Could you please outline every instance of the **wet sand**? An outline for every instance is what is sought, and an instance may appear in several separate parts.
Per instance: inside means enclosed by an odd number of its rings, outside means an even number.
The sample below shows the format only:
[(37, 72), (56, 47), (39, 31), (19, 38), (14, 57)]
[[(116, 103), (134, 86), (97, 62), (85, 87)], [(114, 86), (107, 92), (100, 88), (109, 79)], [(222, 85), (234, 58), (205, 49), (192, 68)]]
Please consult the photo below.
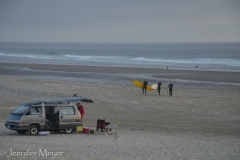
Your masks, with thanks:
[(32, 69), (43, 70), (59, 71), (78, 72), (83, 72), (104, 73), (125, 73), (146, 74), (151, 74), (159, 78), (181, 79), (189, 80), (208, 81), (219, 82), (223, 82), (240, 83), (240, 72), (226, 71), (213, 71), (191, 70), (181, 70), (167, 69), (145, 68), (141, 68), (119, 67), (111, 67), (91, 66), (87, 66), (65, 65), (59, 65), (37, 64), (27, 64), (7, 63), (0, 63), (0, 66), (11, 67), (23, 67)]

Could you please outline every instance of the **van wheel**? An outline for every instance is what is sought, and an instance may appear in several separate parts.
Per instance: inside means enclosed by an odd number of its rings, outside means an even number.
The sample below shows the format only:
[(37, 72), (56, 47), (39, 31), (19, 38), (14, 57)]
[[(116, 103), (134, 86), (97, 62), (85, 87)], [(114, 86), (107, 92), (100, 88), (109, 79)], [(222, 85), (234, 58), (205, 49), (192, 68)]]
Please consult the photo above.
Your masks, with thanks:
[(39, 130), (38, 126), (34, 125), (33, 125), (31, 126), (30, 126), (28, 131), (29, 135), (37, 135), (39, 131)]
[(18, 134), (24, 134), (28, 131), (22, 130), (18, 130), (18, 132), (17, 130)]
[(67, 134), (71, 134), (73, 131), (73, 129), (66, 129), (63, 131)]

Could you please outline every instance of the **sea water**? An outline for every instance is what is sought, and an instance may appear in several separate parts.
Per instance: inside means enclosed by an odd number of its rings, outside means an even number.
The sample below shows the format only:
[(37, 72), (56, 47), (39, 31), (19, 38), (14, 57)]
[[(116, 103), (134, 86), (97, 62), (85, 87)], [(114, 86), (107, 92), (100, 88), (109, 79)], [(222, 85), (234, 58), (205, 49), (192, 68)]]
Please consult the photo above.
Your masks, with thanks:
[(0, 43), (0, 62), (15, 63), (53, 64), (78, 65), (103, 66), (137, 67), (159, 68), (180, 69), (216, 70), (223, 70), (240, 71), (240, 43), (203, 43), (195, 44), (197, 43), (188, 44), (184, 43), (150, 44), (105, 44), (61, 43)]
[[(101, 66), (136, 67), (146, 68), (175, 69), (200, 70), (214, 70), (231, 71), (240, 72), (240, 43), (226, 43), (176, 44), (178, 43), (170, 44), (97, 44), (59, 43), (0, 43), (0, 63), (22, 63), (45, 64), (53, 64), (76, 65)], [(131, 80), (134, 79), (148, 79), (149, 84), (156, 83), (156, 78), (151, 75), (143, 74), (95, 73), (79, 73), (56, 71), (45, 71), (22, 68), (18, 68), (0, 67), (0, 74), (28, 76), (36, 78), (60, 80), (94, 83), (101, 83), (119, 85), (132, 85)], [(190, 87), (215, 86), (240, 87), (240, 84), (229, 83), (203, 82), (198, 81), (161, 79), (163, 84), (168, 84), (171, 80), (175, 86), (186, 86)]]

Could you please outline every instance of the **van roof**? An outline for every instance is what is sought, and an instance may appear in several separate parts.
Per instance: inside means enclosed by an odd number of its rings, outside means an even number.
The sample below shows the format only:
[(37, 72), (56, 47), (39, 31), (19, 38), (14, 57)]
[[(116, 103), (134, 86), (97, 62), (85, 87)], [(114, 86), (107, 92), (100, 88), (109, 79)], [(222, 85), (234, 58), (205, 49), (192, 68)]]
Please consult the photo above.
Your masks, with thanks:
[(93, 103), (94, 102), (90, 99), (89, 99), (82, 97), (71, 97), (73, 98), (69, 98), (64, 100), (54, 100), (42, 101), (38, 101), (28, 102), (23, 105), (28, 105), (26, 106), (34, 105), (39, 105), (43, 103), (46, 104), (70, 104), (72, 102), (82, 101), (81, 102)]

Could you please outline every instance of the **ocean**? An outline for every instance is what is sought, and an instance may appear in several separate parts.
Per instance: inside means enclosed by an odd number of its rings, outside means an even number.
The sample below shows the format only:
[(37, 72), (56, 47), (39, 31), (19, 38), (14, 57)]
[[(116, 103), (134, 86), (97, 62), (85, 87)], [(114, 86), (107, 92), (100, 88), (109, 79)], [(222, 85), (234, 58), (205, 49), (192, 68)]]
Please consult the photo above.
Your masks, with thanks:
[(131, 67), (167, 68), (176, 69), (186, 69), (190, 70), (194, 69), (201, 70), (221, 70), (240, 71), (240, 43), (203, 43), (195, 44), (197, 43), (187, 44), (183, 43), (165, 44), (93, 44), (63, 43), (59, 44), (55, 43), (0, 43), (0, 63), (23, 63), (46, 64), (84, 65), (97, 66), (108, 66)]
[[(201, 70), (215, 70), (240, 72), (240, 43), (223, 43), (179, 44), (176, 43), (172, 44), (105, 44), (61, 43), (0, 43), (0, 63), (17, 63), (50, 64), (77, 65), (95, 66), (122, 67), (154, 68), (165, 69), (167, 68), (172, 69)], [(151, 85), (157, 82), (156, 77), (145, 74), (128, 74), (88, 73), (79, 73), (56, 71), (44, 71), (25, 68), (18, 68), (0, 67), (0, 74), (7, 75), (21, 75), (21, 76), (45, 79), (72, 81), (103, 84), (124, 85), (132, 85), (131, 80), (136, 79), (142, 80), (146, 78)], [(209, 82), (175, 79), (162, 79), (163, 86), (168, 84), (171, 80), (174, 84), (174, 86), (183, 87), (234, 87), (240, 87), (240, 83), (213, 82)]]

